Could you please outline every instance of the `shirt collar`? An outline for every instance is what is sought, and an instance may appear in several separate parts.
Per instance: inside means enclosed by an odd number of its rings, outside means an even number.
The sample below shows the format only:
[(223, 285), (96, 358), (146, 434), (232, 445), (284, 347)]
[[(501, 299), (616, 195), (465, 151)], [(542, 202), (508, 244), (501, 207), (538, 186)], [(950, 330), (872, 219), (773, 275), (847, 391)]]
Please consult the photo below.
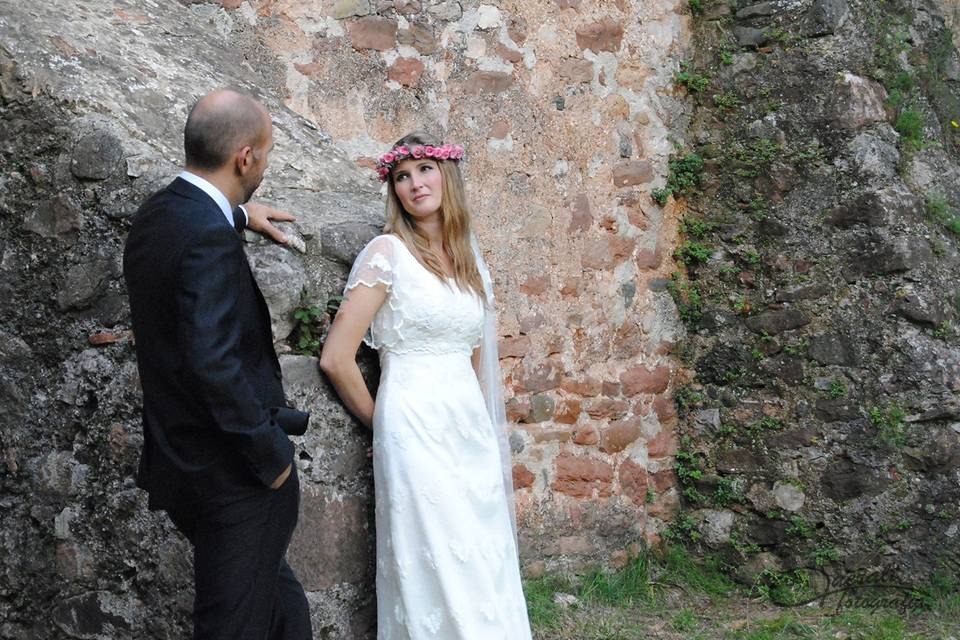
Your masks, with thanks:
[(230, 226), (234, 227), (233, 212), (228, 199), (217, 187), (205, 179), (184, 169), (178, 177), (190, 183), (203, 191), (218, 205)]

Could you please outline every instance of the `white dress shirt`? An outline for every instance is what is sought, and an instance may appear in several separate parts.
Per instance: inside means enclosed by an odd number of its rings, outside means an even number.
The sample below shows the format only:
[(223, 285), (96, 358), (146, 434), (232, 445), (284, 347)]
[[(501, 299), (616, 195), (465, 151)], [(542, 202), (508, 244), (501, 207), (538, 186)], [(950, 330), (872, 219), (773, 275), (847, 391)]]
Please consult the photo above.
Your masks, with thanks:
[[(180, 173), (178, 177), (190, 183), (203, 191), (218, 205), (225, 217), (231, 227), (235, 227), (231, 207), (229, 201), (223, 193), (214, 185), (205, 179), (185, 170)], [(244, 206), (239, 206), (245, 217), (245, 225), (249, 225), (249, 216)]]

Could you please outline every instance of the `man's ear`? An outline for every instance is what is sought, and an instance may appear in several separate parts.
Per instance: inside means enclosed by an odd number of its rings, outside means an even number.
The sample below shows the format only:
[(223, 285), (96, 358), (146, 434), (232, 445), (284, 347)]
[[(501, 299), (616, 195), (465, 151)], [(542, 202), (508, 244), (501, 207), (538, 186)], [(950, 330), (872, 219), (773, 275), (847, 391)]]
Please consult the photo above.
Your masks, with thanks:
[(243, 176), (253, 165), (255, 160), (252, 147), (248, 145), (238, 150), (235, 155), (235, 167), (238, 174)]

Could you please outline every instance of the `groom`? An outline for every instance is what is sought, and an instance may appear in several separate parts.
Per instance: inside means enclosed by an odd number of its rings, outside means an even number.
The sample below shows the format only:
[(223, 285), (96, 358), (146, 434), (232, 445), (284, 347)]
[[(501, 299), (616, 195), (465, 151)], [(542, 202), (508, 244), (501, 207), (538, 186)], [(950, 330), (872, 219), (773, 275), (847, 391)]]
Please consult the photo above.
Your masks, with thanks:
[(149, 494), (149, 508), (166, 510), (173, 523), (193, 544), (195, 581), (194, 640), (309, 640), (312, 636), (306, 596), (284, 557), (298, 516), (299, 486), (290, 435), (304, 433), (308, 415), (286, 408), (267, 307), (246, 261), (240, 233), (245, 225), (283, 240), (268, 220), (293, 218), (264, 206), (239, 207), (250, 198), (261, 182), (273, 143), (271, 121), (265, 109), (250, 97), (230, 91), (218, 91), (201, 98), (191, 110), (184, 131), (186, 167), (179, 177), (144, 203), (134, 219), (124, 251), (124, 274), (128, 289), (143, 398), (144, 443), (137, 481)]

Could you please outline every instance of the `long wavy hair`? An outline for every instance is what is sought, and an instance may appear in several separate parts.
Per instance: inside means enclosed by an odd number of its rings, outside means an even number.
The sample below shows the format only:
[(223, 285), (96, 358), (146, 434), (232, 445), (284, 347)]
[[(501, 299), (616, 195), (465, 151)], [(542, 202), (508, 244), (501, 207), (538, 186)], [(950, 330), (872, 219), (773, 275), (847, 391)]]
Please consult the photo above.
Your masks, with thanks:
[[(483, 286), (471, 245), (471, 217), (466, 201), (464, 181), (457, 162), (450, 160), (435, 160), (442, 175), (441, 215), (441, 233), (444, 250), (452, 260), (454, 271), (453, 277), (460, 289), (473, 291), (481, 300), (485, 299)], [(447, 285), (446, 277), (440, 257), (430, 246), (428, 238), (411, 215), (405, 210), (396, 193), (392, 171), (387, 181), (386, 222), (384, 232), (397, 235), (428, 270)], [(426, 133), (418, 131), (406, 135), (395, 143), (392, 148), (403, 145), (412, 148), (419, 145), (442, 146), (440, 140)]]

